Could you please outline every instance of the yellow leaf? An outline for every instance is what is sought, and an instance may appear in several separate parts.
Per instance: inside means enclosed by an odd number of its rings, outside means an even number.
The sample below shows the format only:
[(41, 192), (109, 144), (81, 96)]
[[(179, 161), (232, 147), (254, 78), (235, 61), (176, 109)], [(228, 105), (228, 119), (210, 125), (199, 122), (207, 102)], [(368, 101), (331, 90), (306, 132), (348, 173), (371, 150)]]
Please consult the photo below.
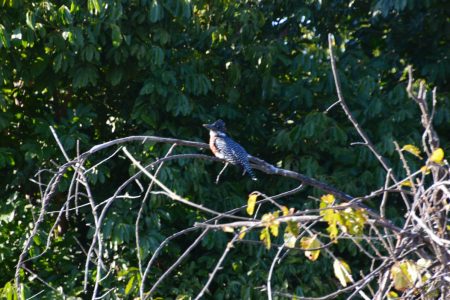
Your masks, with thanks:
[(349, 265), (344, 261), (339, 259), (335, 259), (333, 265), (334, 273), (336, 277), (340, 282), (343, 287), (346, 287), (348, 282), (352, 282), (350, 275), (351, 275), (351, 271)]
[(264, 214), (261, 218), (261, 222), (266, 226), (268, 226), (273, 217), (271, 213), (266, 213), (268, 214)]
[[(337, 237), (338, 233), (338, 230), (336, 224), (337, 223), (333, 223), (331, 224), (327, 227), (327, 231), (329, 232), (330, 239), (333, 240)], [(337, 240), (335, 240), (335, 243), (337, 243)]]
[(410, 144), (403, 146), (402, 149), (400, 149), (408, 152), (421, 159), (422, 159), (421, 155), (421, 152), (419, 148), (413, 145)]
[(312, 261), (316, 261), (318, 259), (320, 252), (320, 250), (311, 250), (311, 251), (308, 249), (313, 249), (320, 248), (320, 241), (318, 240), (316, 235), (312, 236), (314, 237), (303, 237), (300, 242), (301, 248), (307, 251), (305, 251), (305, 255), (308, 259)]
[(348, 233), (352, 235), (361, 235), (363, 232), (364, 226), (368, 219), (366, 211), (363, 209), (356, 209), (348, 208), (340, 212), (341, 218), (338, 222), (341, 221), (340, 225), (343, 226), (343, 231)]
[(408, 181), (404, 181), (399, 185), (407, 187), (412, 187), (413, 184), (411, 180), (406, 180)]
[(270, 230), (270, 231), (274, 237), (277, 237), (279, 232), (279, 222), (274, 222), (273, 224), (269, 226)]
[(242, 226), (240, 231), (239, 238), (241, 240), (245, 237), (247, 228), (246, 226)]
[(365, 210), (361, 209), (355, 210), (349, 207), (344, 210), (345, 211), (332, 209), (335, 199), (333, 195), (329, 194), (321, 197), (320, 208), (320, 214), (323, 218), (323, 222), (324, 221), (328, 223), (327, 231), (328, 231), (332, 240), (336, 238), (338, 234), (338, 227), (344, 232), (354, 235), (358, 235), (362, 234), (365, 225), (367, 221), (367, 214)]
[(397, 293), (393, 291), (390, 291), (387, 296), (387, 299), (390, 300), (397, 299), (399, 297)]
[(331, 209), (328, 209), (320, 212), (323, 217), (323, 220), (328, 223), (327, 231), (329, 232), (331, 240), (337, 237), (338, 231), (337, 224), (340, 223), (340, 216), (335, 210)]
[(296, 236), (290, 232), (286, 231), (284, 234), (284, 243), (287, 248), (295, 248)]
[(256, 200), (258, 196), (258, 194), (253, 193), (249, 195), (248, 201), (247, 208), (246, 210), (249, 215), (253, 215), (255, 206), (256, 204)]
[(273, 219), (273, 215), (271, 213), (267, 213), (262, 216), (261, 221), (264, 226), (269, 226)]
[(271, 242), (269, 230), (266, 226), (266, 228), (262, 229), (260, 235), (260, 240), (262, 240), (268, 250), (271, 246)]
[(229, 226), (226, 226), (222, 227), (222, 230), (225, 232), (232, 233), (234, 232), (234, 228)]
[(393, 265), (391, 269), (391, 278), (394, 282), (394, 288), (397, 290), (402, 292), (413, 287), (414, 284), (420, 275), (418, 271), (415, 263), (409, 260), (403, 260), (405, 261), (398, 262)]
[(279, 211), (272, 213), (267, 213), (262, 216), (261, 221), (264, 226), (268, 227), (272, 225), (279, 225), (279, 221), (277, 220), (276, 220), (279, 216)]
[(292, 221), (287, 221), (286, 232), (288, 232), (295, 236), (297, 236), (299, 233), (298, 224), (296, 222)]
[(420, 171), (426, 175), (430, 174), (430, 168), (427, 166), (422, 166), (420, 170), (422, 170)]
[(432, 154), (430, 158), (430, 162), (431, 161), (438, 164), (442, 164), (444, 156), (444, 152), (442, 148), (437, 148)]
[(330, 205), (334, 203), (335, 199), (334, 195), (330, 194), (328, 194), (321, 197), (321, 202), (325, 203), (326, 204)]
[(327, 209), (334, 203), (335, 199), (332, 194), (328, 194), (321, 197), (320, 208), (320, 216), (322, 216), (324, 221), (328, 223), (328, 227), (327, 230), (330, 234), (330, 238), (333, 239), (337, 236), (338, 232), (337, 226), (339, 215), (336, 211), (332, 209)]
[(286, 206), (282, 206), (281, 208), (283, 213), (283, 216), (285, 216), (289, 215), (289, 210)]

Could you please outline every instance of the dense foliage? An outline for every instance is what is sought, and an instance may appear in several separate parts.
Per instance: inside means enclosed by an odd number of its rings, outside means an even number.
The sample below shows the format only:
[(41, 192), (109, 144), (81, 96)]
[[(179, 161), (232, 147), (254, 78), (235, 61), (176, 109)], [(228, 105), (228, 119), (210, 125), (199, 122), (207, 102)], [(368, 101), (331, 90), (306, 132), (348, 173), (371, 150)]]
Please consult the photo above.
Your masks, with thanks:
[[(327, 52), (327, 33), (333, 33), (336, 38), (338, 62), (345, 96), (352, 112), (399, 175), (402, 171), (393, 143), (420, 145), (422, 132), (419, 109), (406, 95), (406, 66), (413, 65), (416, 76), (437, 87), (439, 95), (434, 121), (444, 149), (449, 152), (450, 108), (448, 100), (450, 71), (449, 4), (444, 0), (312, 1), (234, 1), (170, 0), (114, 1), (110, 0), (62, 1), (2, 0), (0, 4), (0, 135), (0, 187), (0, 291), (7, 294), (13, 283), (15, 266), (27, 234), (39, 209), (39, 186), (30, 181), (39, 169), (50, 168), (65, 161), (49, 129), (53, 125), (70, 157), (101, 142), (130, 135), (153, 135), (205, 142), (208, 136), (201, 124), (219, 118), (226, 120), (230, 132), (251, 154), (283, 167), (323, 180), (352, 195), (363, 195), (383, 184), (385, 173), (366, 147), (349, 144), (360, 140), (344, 114), (336, 107), (326, 114), (325, 110), (337, 100)], [(218, 185), (213, 184), (221, 165), (198, 160), (180, 160), (163, 169), (159, 178), (174, 190), (195, 202), (222, 211), (244, 204), (250, 191), (259, 189), (266, 194), (275, 194), (295, 186), (294, 182), (258, 173), (259, 181), (253, 184), (235, 168), (228, 168)], [(67, 296), (79, 296), (81, 292), (85, 259), (84, 251), (93, 232), (85, 224), (90, 222), (81, 210), (62, 222), (53, 248), (37, 260), (26, 263), (28, 267), (56, 289), (46, 288), (38, 279), (25, 280), (25, 293), (30, 296), (44, 289), (46, 297), (55, 297), (61, 288)], [(104, 280), (102, 287), (105, 291), (114, 286), (119, 297), (137, 296), (136, 263), (134, 223), (140, 203), (128, 198), (114, 204), (105, 223), (105, 238), (118, 255), (108, 258), (116, 263), (114, 284)], [(237, 244), (232, 258), (228, 259), (210, 289), (214, 299), (261, 298), (261, 286), (265, 283), (268, 267), (266, 259), (275, 255), (259, 244)], [(225, 232), (212, 232), (177, 270), (174, 276), (159, 287), (157, 294), (171, 298), (197, 294), (229, 239)], [(293, 255), (277, 269), (273, 281), (277, 290), (315, 296), (334, 290), (338, 283), (330, 274), (330, 261), (325, 258), (313, 263), (301, 256)], [(145, 210), (142, 232), (143, 253), (151, 254), (163, 239), (202, 218), (196, 210), (173, 204), (160, 196), (153, 196)], [(128, 178), (128, 163), (119, 157), (98, 168), (88, 177), (93, 186), (116, 186)], [(153, 282), (197, 236), (187, 236), (172, 241), (159, 258), (148, 281)], [(163, 156), (168, 151), (168, 144), (128, 144), (128, 149), (144, 161)], [(319, 206), (306, 197), (319, 192), (308, 190), (284, 202), (299, 209)], [(336, 247), (337, 253), (363, 268), (367, 267), (359, 257), (357, 249), (343, 243)], [(70, 183), (69, 178), (64, 178), (58, 194), (49, 206), (60, 207)], [(34, 238), (33, 255), (43, 250), (47, 237), (42, 234)], [(95, 189), (96, 198), (108, 198), (111, 190)], [(404, 212), (391, 208), (388, 214), (400, 217)], [(174, 151), (185, 153), (198, 150), (178, 147)], [(417, 168), (422, 162), (411, 160), (411, 165)], [(52, 225), (49, 221), (43, 227), (48, 231)]]

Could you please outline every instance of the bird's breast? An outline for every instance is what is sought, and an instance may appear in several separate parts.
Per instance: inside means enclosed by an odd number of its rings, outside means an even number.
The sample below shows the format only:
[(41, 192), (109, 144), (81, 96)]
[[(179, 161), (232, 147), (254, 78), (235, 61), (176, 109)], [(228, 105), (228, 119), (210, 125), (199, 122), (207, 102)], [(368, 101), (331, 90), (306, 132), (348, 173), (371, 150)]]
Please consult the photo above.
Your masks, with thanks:
[(216, 157), (223, 159), (224, 157), (224, 156), (217, 147), (215, 143), (215, 141), (217, 137), (215, 135), (211, 135), (210, 137), (209, 144), (211, 150)]

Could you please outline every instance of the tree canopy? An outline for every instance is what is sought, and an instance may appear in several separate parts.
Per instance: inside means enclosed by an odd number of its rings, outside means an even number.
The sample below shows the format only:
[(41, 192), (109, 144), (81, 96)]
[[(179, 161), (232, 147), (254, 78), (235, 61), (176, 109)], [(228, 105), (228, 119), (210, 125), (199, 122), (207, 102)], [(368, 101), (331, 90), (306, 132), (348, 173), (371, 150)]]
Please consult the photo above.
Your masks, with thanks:
[[(208, 134), (201, 124), (221, 118), (226, 121), (230, 135), (252, 155), (283, 169), (292, 170), (324, 182), (352, 196), (363, 196), (384, 185), (387, 173), (367, 147), (357, 144), (363, 141), (345, 113), (332, 105), (338, 100), (329, 56), (328, 33), (334, 34), (337, 65), (343, 93), (354, 116), (399, 178), (407, 174), (393, 144), (421, 146), (423, 131), (420, 108), (407, 96), (408, 65), (428, 90), (437, 88), (437, 102), (432, 121), (444, 152), (450, 154), (450, 105), (448, 100), (450, 71), (450, 5), (444, 0), (283, 1), (171, 0), (113, 1), (109, 0), (63, 1), (2, 0), (0, 14), (0, 165), (1, 170), (0, 215), (0, 294), (14, 295), (14, 276), (19, 256), (41, 209), (42, 183), (52, 178), (55, 167), (67, 163), (50, 128), (54, 129), (70, 159), (98, 144), (126, 136), (155, 136), (200, 142), (207, 142)], [(102, 294), (111, 289), (110, 299), (139, 297), (138, 256), (148, 261), (165, 239), (206, 218), (203, 213), (192, 207), (170, 201), (162, 194), (152, 194), (143, 207), (141, 198), (131, 198), (147, 188), (136, 184), (127, 185), (125, 192), (129, 197), (113, 202), (103, 222), (102, 237), (107, 248), (105, 256), (111, 273), (99, 286)], [(85, 297), (84, 285), (86, 255), (95, 234), (93, 216), (83, 207), (62, 217), (55, 229), (51, 213), (47, 214), (28, 251), (28, 257), (42, 255), (25, 263), (20, 273), (25, 298), (40, 293), (39, 298)], [(222, 167), (220, 163), (197, 159), (166, 161), (157, 178), (179, 195), (197, 204), (222, 212), (247, 204), (248, 196), (254, 190), (272, 196), (298, 186), (295, 180), (258, 172), (258, 182), (252, 182), (235, 167), (228, 167), (217, 185), (215, 179)], [(212, 282), (206, 297), (217, 299), (256, 299), (266, 296), (264, 286), (276, 248), (266, 249), (257, 232), (248, 232), (256, 243), (235, 243), (232, 252)], [(198, 294), (231, 238), (228, 232), (210, 230), (204, 234), (199, 244), (154, 293), (155, 297), (187, 299)], [(300, 296), (318, 296), (335, 291), (340, 281), (333, 276), (333, 259), (324, 256), (313, 262), (298, 253), (288, 253), (285, 262), (274, 270), (272, 281), (273, 289)], [(107, 200), (113, 191), (137, 171), (122, 152), (108, 149), (88, 157), (83, 166), (93, 169), (85, 174), (96, 199)], [(200, 237), (197, 232), (171, 240), (156, 259), (147, 280), (148, 288)], [(129, 152), (142, 162), (149, 163), (168, 154), (210, 153), (199, 148), (141, 141), (125, 145)], [(297, 210), (318, 209), (323, 190), (306, 186), (300, 193), (282, 199), (279, 204)], [(359, 269), (368, 270), (370, 266), (353, 243), (341, 241), (334, 247), (335, 254)], [(64, 205), (76, 168), (74, 164), (63, 177), (47, 209), (56, 212)], [(406, 210), (398, 194), (387, 207), (386, 215), (400, 226)], [(135, 222), (140, 209), (143, 213), (139, 225), (141, 254), (136, 253)], [(425, 162), (408, 156), (409, 167), (415, 171)], [(92, 294), (92, 280), (97, 274), (95, 268), (88, 272), (90, 282), (86, 289)], [(379, 198), (366, 202), (369, 207), (379, 207)], [(46, 250), (48, 233), (52, 234), (52, 246)], [(96, 166), (100, 161), (114, 154), (115, 158)], [(283, 244), (280, 236), (271, 243)]]

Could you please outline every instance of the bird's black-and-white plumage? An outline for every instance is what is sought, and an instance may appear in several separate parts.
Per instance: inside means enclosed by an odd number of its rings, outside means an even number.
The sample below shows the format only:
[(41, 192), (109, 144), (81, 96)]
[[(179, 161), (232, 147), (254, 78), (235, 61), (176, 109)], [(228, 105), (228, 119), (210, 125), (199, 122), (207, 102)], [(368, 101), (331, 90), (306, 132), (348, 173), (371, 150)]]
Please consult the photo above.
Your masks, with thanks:
[(232, 164), (241, 166), (251, 177), (253, 181), (257, 179), (251, 167), (250, 166), (248, 157), (249, 155), (244, 148), (232, 139), (227, 135), (226, 130), (225, 124), (222, 120), (218, 120), (211, 124), (204, 124), (204, 128), (205, 127), (210, 130), (210, 147), (214, 155), (219, 158), (224, 159), (228, 162)]

